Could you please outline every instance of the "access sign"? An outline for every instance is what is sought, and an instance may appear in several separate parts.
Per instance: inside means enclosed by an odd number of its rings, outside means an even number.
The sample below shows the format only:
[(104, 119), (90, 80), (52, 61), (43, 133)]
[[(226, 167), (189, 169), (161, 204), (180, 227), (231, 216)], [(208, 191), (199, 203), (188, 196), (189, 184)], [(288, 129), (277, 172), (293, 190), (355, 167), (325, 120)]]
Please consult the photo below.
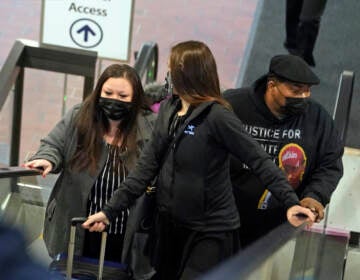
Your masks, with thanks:
[(129, 60), (133, 5), (133, 0), (42, 0), (41, 41), (42, 44), (84, 49), (98, 52), (98, 57), (115, 60), (125, 61)]

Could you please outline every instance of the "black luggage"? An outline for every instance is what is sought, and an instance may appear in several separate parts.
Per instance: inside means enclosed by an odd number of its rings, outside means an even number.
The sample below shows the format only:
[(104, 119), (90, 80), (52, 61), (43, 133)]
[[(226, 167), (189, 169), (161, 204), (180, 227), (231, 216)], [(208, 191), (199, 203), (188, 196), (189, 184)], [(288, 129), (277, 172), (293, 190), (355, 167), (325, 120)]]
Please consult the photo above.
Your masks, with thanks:
[(107, 236), (107, 232), (105, 230), (102, 234), (100, 255), (99, 260), (80, 256), (74, 256), (76, 228), (77, 224), (85, 222), (86, 218), (81, 217), (79, 218), (73, 218), (71, 222), (71, 229), (68, 250), (68, 254), (59, 255), (50, 265), (50, 271), (53, 273), (59, 273), (65, 276), (67, 280), (73, 279), (92, 280), (128, 280), (132, 279), (130, 274), (126, 265), (116, 262), (104, 261)]

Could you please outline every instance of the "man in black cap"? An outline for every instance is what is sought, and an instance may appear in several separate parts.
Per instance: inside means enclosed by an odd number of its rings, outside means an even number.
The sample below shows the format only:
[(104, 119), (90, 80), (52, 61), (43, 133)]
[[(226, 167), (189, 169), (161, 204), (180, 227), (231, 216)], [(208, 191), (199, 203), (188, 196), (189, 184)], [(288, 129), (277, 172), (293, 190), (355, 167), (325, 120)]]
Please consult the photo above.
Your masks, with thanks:
[[(270, 63), (269, 72), (256, 81), (252, 87), (228, 90), (224, 92), (224, 97), (233, 107), (235, 113), (242, 120), (244, 129), (257, 140), (274, 161), (285, 173), (289, 182), (295, 189), (303, 206), (307, 207), (316, 212), (318, 221), (324, 218), (324, 209), (343, 174), (342, 157), (344, 146), (330, 116), (322, 106), (310, 98), (310, 87), (319, 83), (319, 79), (302, 58), (292, 55), (277, 55), (272, 58)], [(241, 226), (240, 231), (241, 245), (246, 246), (285, 221), (285, 212), (280, 204), (244, 164), (233, 157), (230, 168), (234, 192), (240, 213)]]

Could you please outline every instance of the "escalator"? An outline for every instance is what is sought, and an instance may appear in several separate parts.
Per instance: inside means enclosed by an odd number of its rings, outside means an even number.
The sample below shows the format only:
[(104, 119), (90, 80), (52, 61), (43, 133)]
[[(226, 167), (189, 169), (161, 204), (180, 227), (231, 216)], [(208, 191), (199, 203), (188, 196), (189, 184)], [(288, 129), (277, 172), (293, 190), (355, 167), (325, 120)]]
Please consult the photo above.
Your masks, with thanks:
[[(328, 207), (326, 223), (322, 224), (310, 230), (304, 230), (305, 225), (301, 228), (296, 229), (285, 224), (275, 230), (255, 244), (207, 274), (202, 279), (206, 280), (217, 279), (272, 279), (276, 280), (289, 279), (343, 279), (347, 280), (356, 279), (359, 268), (355, 265), (360, 259), (360, 253), (351, 249), (350, 239), (351, 241), (352, 230), (360, 232), (357, 228), (337, 228), (337, 209), (344, 198), (355, 190), (348, 187), (360, 180), (360, 153), (349, 148), (344, 156), (345, 175), (338, 189), (349, 191), (337, 194)], [(25, 235), (30, 253), (45, 264), (50, 263), (42, 238), (42, 228), (46, 206), (56, 175), (51, 175), (45, 180), (38, 175), (36, 171), (27, 170), (16, 166), (16, 151), (18, 156), (18, 147), (14, 147), (15, 154), (10, 157), (15, 160), (8, 165), (0, 165), (0, 215), (3, 222), (21, 228)], [(344, 138), (346, 135), (354, 78), (353, 73), (342, 73), (334, 117), (337, 125)], [(156, 81), (158, 53), (157, 45), (151, 41), (142, 46), (137, 56), (134, 67), (138, 72), (144, 85)], [(353, 198), (360, 197), (359, 190)], [(1, 100), (5, 99), (0, 97), (0, 108), (2, 107)], [(8, 91), (10, 82), (6, 82)], [(5, 91), (0, 89), (0, 94)]]

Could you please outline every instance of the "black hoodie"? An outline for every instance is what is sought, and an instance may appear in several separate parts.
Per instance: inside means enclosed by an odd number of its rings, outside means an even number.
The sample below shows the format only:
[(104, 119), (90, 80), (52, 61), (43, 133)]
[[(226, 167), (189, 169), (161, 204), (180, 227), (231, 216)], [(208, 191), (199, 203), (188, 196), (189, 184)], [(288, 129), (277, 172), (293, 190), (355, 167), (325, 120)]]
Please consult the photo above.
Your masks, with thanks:
[[(342, 158), (344, 145), (334, 125), (332, 118), (321, 105), (310, 99), (306, 112), (300, 115), (286, 118), (281, 120), (272, 114), (265, 103), (264, 98), (266, 88), (267, 76), (262, 76), (252, 87), (228, 90), (224, 92), (224, 97), (232, 106), (235, 113), (243, 123), (243, 127), (253, 138), (257, 140), (271, 157), (275, 163), (285, 171), (285, 164), (288, 172), (299, 173), (291, 179), (291, 174), (288, 178), (293, 185), (300, 199), (307, 197), (313, 198), (325, 205), (329, 202), (330, 196), (335, 189), (343, 173)], [(231, 158), (231, 176), (234, 187), (239, 193), (238, 198), (244, 209), (255, 209), (276, 208), (278, 204), (275, 199), (265, 192), (265, 187), (258, 179), (256, 175), (237, 159)]]

